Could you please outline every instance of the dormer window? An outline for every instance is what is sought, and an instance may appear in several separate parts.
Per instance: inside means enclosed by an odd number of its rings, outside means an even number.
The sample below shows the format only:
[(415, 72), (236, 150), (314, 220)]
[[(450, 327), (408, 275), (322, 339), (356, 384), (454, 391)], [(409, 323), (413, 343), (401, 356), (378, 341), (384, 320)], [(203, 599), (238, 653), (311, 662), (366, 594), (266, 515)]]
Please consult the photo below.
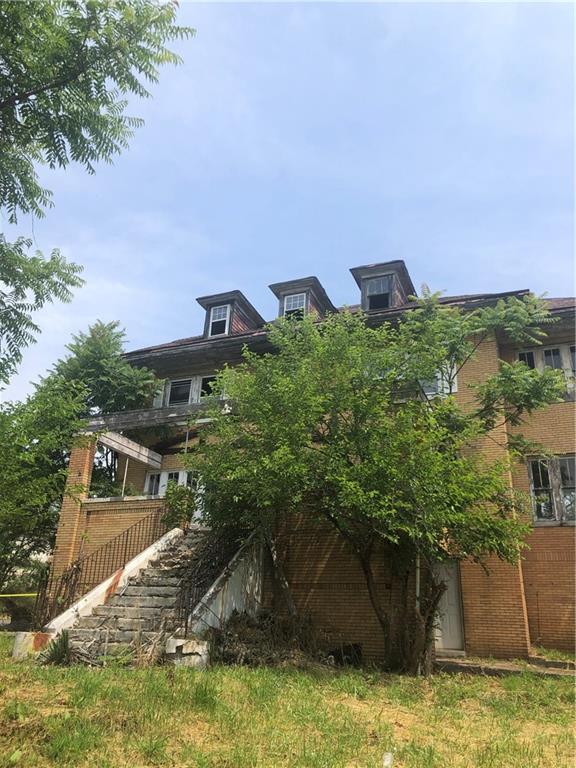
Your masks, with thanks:
[(392, 278), (391, 274), (372, 278), (366, 280), (366, 308), (369, 310), (384, 309), (390, 307), (390, 297), (392, 285)]
[(209, 336), (219, 336), (228, 334), (229, 329), (230, 309), (230, 305), (213, 306), (210, 311)]
[(301, 318), (304, 316), (306, 307), (306, 293), (287, 294), (284, 298), (284, 302), (283, 313), (286, 318), (291, 316)]

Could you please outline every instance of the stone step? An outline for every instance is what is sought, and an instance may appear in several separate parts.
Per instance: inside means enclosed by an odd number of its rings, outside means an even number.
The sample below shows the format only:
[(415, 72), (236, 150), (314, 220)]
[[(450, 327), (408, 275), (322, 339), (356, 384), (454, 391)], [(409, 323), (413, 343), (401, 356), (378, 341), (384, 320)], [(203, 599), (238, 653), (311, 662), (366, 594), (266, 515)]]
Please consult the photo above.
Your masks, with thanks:
[(169, 597), (167, 596), (115, 595), (110, 600), (108, 606), (119, 606), (145, 608), (174, 608), (176, 605), (176, 596)]
[(137, 584), (133, 585), (127, 585), (118, 596), (134, 596), (153, 597), (157, 596), (162, 597), (173, 597), (177, 595), (179, 588), (177, 585), (172, 585), (168, 586), (162, 585), (156, 585)]
[(158, 573), (154, 571), (145, 571), (144, 573), (130, 580), (128, 584), (137, 584), (155, 586), (171, 586), (178, 587), (181, 580), (179, 576), (168, 573)]
[(110, 629), (107, 628), (98, 630), (90, 629), (73, 629), (69, 630), (69, 638), (71, 642), (84, 644), (97, 643), (101, 645), (108, 643), (125, 643), (127, 644), (139, 642), (143, 644), (152, 641), (158, 634), (158, 630), (150, 631)]
[(96, 607), (93, 612), (93, 616), (109, 618), (113, 617), (134, 618), (152, 618), (160, 616), (171, 617), (175, 615), (175, 609), (165, 607), (160, 609), (156, 607), (139, 607), (120, 605), (112, 605), (108, 604)]
[(175, 617), (173, 617), (155, 615), (147, 618), (140, 617), (128, 618), (124, 616), (107, 616), (85, 617), (80, 619), (72, 630), (106, 630), (139, 631), (158, 631), (161, 629), (168, 631), (177, 627), (177, 622)]

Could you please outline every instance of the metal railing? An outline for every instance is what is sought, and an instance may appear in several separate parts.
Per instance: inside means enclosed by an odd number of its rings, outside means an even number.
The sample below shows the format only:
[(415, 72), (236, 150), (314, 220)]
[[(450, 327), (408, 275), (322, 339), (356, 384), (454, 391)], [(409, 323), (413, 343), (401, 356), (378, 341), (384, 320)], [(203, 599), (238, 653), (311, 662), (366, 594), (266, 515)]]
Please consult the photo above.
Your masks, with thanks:
[(243, 537), (238, 530), (211, 530), (199, 546), (195, 548), (189, 562), (181, 575), (180, 590), (177, 606), (177, 613), (178, 623), (183, 627), (185, 636), (189, 633), (189, 621), (192, 613), (213, 583), (221, 575), (225, 568), (242, 545)]
[(34, 626), (40, 628), (67, 609), (75, 602), (160, 538), (168, 530), (162, 520), (164, 510), (161, 506), (91, 553), (74, 561), (62, 574), (55, 578), (51, 569), (39, 585), (34, 612)]

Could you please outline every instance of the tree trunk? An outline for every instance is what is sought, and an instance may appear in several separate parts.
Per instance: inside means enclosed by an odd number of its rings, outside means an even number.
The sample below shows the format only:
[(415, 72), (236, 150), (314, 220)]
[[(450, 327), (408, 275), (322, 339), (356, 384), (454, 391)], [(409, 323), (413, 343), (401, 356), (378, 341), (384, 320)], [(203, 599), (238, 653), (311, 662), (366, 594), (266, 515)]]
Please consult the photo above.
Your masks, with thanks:
[(371, 549), (366, 552), (358, 552), (358, 558), (362, 568), (366, 581), (369, 598), (373, 609), (381, 628), (384, 637), (385, 655), (387, 662), (390, 656), (390, 622), (388, 614), (383, 610), (379, 601), (379, 597), (371, 565)]
[(264, 529), (263, 533), (266, 544), (270, 553), (276, 580), (279, 586), (289, 614), (292, 618), (297, 616), (297, 610), (287, 578), (281, 561), (278, 555), (275, 541), (270, 531)]

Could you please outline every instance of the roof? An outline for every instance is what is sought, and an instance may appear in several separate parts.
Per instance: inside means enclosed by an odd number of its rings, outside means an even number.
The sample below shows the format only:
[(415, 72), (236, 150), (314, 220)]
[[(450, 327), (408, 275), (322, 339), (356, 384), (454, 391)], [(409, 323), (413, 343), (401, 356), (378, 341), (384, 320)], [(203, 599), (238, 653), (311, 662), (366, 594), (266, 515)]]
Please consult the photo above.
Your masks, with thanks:
[[(168, 352), (177, 350), (183, 352), (187, 348), (200, 348), (204, 345), (211, 347), (233, 342), (242, 344), (252, 338), (266, 336), (265, 324), (263, 320), (261, 326), (252, 330), (237, 334), (233, 334), (216, 338), (207, 338), (202, 335), (191, 336), (152, 346), (129, 351), (124, 355), (129, 359), (144, 356), (149, 353)], [(531, 293), (527, 288), (521, 290), (493, 293), (468, 294), (442, 297), (438, 300), (441, 304), (457, 306), (463, 309), (471, 310), (484, 304), (504, 298), (515, 296), (520, 298)], [(366, 313), (369, 317), (375, 320), (381, 318), (392, 318), (418, 306), (418, 301), (413, 301), (402, 305), (385, 309), (370, 311)], [(549, 298), (545, 299), (551, 311), (564, 311), (576, 308), (576, 298)], [(346, 311), (356, 312), (361, 310), (360, 305), (356, 304), (340, 307), (337, 311)]]

